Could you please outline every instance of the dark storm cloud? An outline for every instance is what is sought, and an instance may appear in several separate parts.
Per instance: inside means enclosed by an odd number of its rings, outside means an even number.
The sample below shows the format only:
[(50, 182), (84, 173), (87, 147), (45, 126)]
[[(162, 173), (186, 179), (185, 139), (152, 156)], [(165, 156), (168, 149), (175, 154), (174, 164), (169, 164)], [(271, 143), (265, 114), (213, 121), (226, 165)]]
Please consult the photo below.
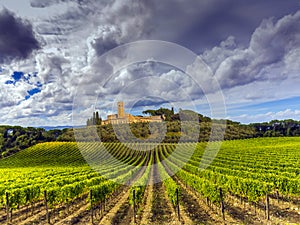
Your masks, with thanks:
[(29, 22), (17, 17), (6, 9), (3, 9), (0, 13), (0, 63), (8, 62), (14, 59), (25, 59), (30, 55), (32, 51), (39, 48), (39, 43), (35, 37), (32, 28), (31, 24)]
[(251, 0), (253, 1), (243, 0), (236, 1), (230, 0), (222, 0), (198, 1), (190, 0), (182, 1), (178, 0), (160, 1), (156, 0), (151, 22), (152, 26), (151, 37), (155, 39), (161, 39), (169, 41), (173, 41), (191, 49), (199, 53), (206, 49), (210, 49), (218, 44), (229, 36), (234, 36), (237, 42), (243, 45), (247, 45), (253, 32), (259, 25), (263, 19), (271, 17), (278, 18), (288, 14), (293, 13), (300, 9), (299, 1), (292, 0), (282, 1), (267, 0), (263, 1), (259, 0)]
[(105, 29), (107, 30), (102, 32), (107, 32), (107, 35), (104, 35), (94, 39), (94, 43), (93, 41), (92, 46), (96, 51), (97, 55), (100, 56), (106, 52), (118, 46), (121, 43), (118, 43), (118, 39), (120, 38), (120, 31), (113, 31), (108, 27)]
[[(294, 14), (299, 8), (299, 2), (293, 0), (281, 1), (267, 0), (263, 1), (259, 0), (241, 0), (237, 1), (229, 0), (206, 0), (200, 1), (188, 0), (184, 1), (180, 0), (154, 0), (150, 2), (135, 0), (109, 1), (97, 1), (89, 0), (79, 1), (56, 0), (45, 1), (32, 0), (31, 5), (35, 7), (47, 7), (65, 2), (76, 3), (56, 18), (47, 25), (42, 23), (37, 26), (37, 31), (46, 34), (52, 33), (62, 35), (73, 31), (74, 27), (83, 27), (92, 20), (95, 28), (88, 38), (88, 42), (96, 54), (91, 56), (96, 58), (111, 49), (121, 44), (142, 39), (157, 39), (175, 42), (191, 49), (200, 55), (205, 49), (209, 52), (206, 56), (202, 55), (214, 71), (221, 82), (222, 87), (229, 88), (250, 83), (259, 80), (266, 80), (271, 72), (267, 67), (281, 62), (291, 51), (286, 46), (285, 40), (292, 38), (294, 41), (293, 45), (298, 46), (297, 38), (291, 35), (291, 31), (298, 33), (298, 24), (279, 24), (273, 27), (261, 24), (263, 19), (273, 18), (274, 23), (284, 16)], [(287, 30), (284, 36), (285, 31), (275, 27), (279, 25)], [(278, 76), (273, 79), (283, 79), (285, 76)], [(94, 64), (94, 68), (97, 72), (98, 65)], [(293, 17), (292, 21), (297, 21), (297, 17)], [(272, 42), (277, 44), (268, 45)], [(276, 40), (271, 37), (276, 36)]]
[(188, 0), (184, 1), (178, 0), (167, 0), (165, 1), (155, 0), (150, 3), (145, 1), (113, 1), (105, 7), (103, 20), (104, 28), (95, 36), (93, 46), (99, 55), (119, 45), (124, 43), (141, 39), (155, 39), (175, 42), (191, 49), (198, 54), (219, 44), (230, 36), (234, 37), (238, 45), (246, 47), (250, 40), (252, 34), (260, 24), (262, 20), (271, 17), (278, 19), (285, 15), (296, 12), (299, 8), (299, 2), (292, 0), (284, 1), (265, 0), (267, 1), (256, 0), (250, 1), (242, 0), (238, 1), (226, 0), (221, 0), (200, 1)]
[[(259, 25), (263, 19), (271, 17), (277, 19), (285, 15), (296, 12), (299, 8), (299, 1), (293, 0), (282, 1), (280, 0), (251, 0), (253, 1), (243, 0), (236, 1), (230, 0), (205, 0), (201, 1), (187, 0), (158, 0), (148, 1), (130, 0), (112, 1), (78, 0), (74, 1), (68, 0), (31, 0), (31, 7), (49, 7), (53, 5), (64, 3), (74, 3), (78, 6), (77, 11), (71, 10), (52, 21), (52, 25), (45, 26), (45, 24), (39, 26), (37, 31), (43, 30), (47, 33), (59, 33), (69, 28), (65, 21), (76, 24), (82, 21), (88, 22), (85, 17), (92, 15), (98, 15), (93, 19), (93, 23), (103, 25), (104, 29), (95, 36), (93, 46), (99, 56), (114, 47), (124, 43), (141, 39), (157, 39), (175, 42), (191, 49), (198, 54), (217, 45), (229, 36), (233, 36), (240, 45), (246, 46), (250, 40), (251, 35)], [(53, 23), (63, 26), (58, 26), (60, 31), (54, 30)]]
[(125, 0), (121, 1), (113, 1), (105, 6), (102, 11), (102, 14), (98, 17), (101, 22), (99, 25), (97, 34), (94, 36), (92, 45), (96, 52), (98, 56), (121, 44), (141, 39), (148, 38), (149, 36), (152, 25), (151, 24), (151, 17), (153, 8), (154, 8), (151, 2), (135, 0)]
[[(65, 2), (76, 3), (78, 7), (72, 8), (62, 15), (58, 17), (47, 26), (43, 24), (37, 27), (40, 33), (51, 33), (52, 30), (54, 34), (76, 28), (81, 21), (83, 25), (90, 22), (88, 17), (94, 17), (93, 22), (99, 28), (99, 32), (94, 36), (92, 45), (99, 56), (105, 52), (121, 44), (142, 39), (155, 39), (175, 42), (191, 49), (198, 54), (217, 45), (228, 37), (233, 35), (238, 45), (247, 46), (250, 40), (251, 35), (259, 25), (263, 19), (271, 17), (277, 19), (285, 15), (296, 12), (299, 8), (299, 2), (294, 0), (281, 1), (279, 0), (251, 0), (253, 1), (243, 0), (236, 1), (230, 0), (205, 0), (201, 1), (187, 0), (163, 0), (143, 1), (135, 0), (107, 1), (85, 0), (69, 1), (71, 0), (32, 0), (31, 5), (35, 7), (47, 7)], [(60, 30), (53, 28), (54, 23)], [(72, 25), (70, 28), (68, 22)]]

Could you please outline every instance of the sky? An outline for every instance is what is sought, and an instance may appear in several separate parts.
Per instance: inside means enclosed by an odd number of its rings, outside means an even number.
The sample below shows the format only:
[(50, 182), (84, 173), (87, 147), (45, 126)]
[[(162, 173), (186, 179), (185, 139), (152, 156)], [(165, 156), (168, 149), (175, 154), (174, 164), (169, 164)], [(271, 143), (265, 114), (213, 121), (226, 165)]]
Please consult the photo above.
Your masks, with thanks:
[[(216, 117), (221, 114), (211, 113), (213, 106), (218, 112), (218, 106), (214, 107), (214, 102), (222, 101), (225, 106), (221, 117), (244, 123), (262, 122), (277, 119), (291, 119), (300, 120), (300, 0), (294, 0), (241, 0), (237, 1), (231, 0), (163, 0), (142, 1), (138, 0), (21, 0), (0, 0), (0, 124), (29, 126), (83, 125), (94, 109), (99, 110), (102, 117), (116, 112), (116, 101), (125, 100), (125, 111), (140, 115), (143, 110), (161, 107), (168, 107), (193, 109), (204, 115)], [(142, 61), (117, 69), (116, 64), (129, 56), (123, 52), (115, 58), (106, 56), (124, 45), (148, 40), (154, 40), (173, 43), (196, 55), (209, 70), (209, 74), (190, 65), (184, 70), (173, 65), (155, 61), (150, 54), (155, 49), (147, 44), (140, 48)], [(175, 58), (180, 63), (186, 60), (179, 52), (167, 52), (161, 48), (160, 56)], [(79, 106), (80, 116), (74, 120), (74, 109), (79, 101), (83, 104)], [(106, 60), (105, 66), (102, 59)]]

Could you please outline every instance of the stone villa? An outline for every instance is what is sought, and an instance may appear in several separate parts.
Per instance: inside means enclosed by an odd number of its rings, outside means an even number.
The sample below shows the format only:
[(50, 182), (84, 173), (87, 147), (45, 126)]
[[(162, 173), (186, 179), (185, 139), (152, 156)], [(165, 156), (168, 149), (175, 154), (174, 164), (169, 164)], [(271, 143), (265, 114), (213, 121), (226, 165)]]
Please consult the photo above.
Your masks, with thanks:
[(114, 114), (110, 115), (107, 116), (107, 120), (103, 120), (102, 123), (102, 125), (109, 124), (123, 124), (127, 123), (146, 122), (162, 122), (163, 120), (164, 119), (160, 116), (134, 116), (130, 114), (124, 112), (124, 102), (118, 102), (118, 114)]

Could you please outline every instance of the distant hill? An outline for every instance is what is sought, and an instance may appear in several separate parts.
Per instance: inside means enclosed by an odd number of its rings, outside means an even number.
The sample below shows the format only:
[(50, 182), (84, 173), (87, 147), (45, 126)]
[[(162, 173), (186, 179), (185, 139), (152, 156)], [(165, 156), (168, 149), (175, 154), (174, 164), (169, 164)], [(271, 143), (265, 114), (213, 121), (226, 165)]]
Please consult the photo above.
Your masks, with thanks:
[(83, 127), (85, 126), (76, 126), (67, 125), (63, 126), (41, 126), (36, 128), (41, 128), (47, 130), (45, 131), (53, 130), (57, 130), (55, 129), (60, 130), (74, 128), (78, 128)]
[(25, 150), (4, 159), (0, 160), (0, 168), (3, 167), (7, 168), (12, 167), (26, 167), (29, 165), (33, 167), (36, 166), (41, 166), (45, 167), (50, 166), (74, 166), (85, 165), (86, 163), (79, 150), (76, 143), (70, 142), (47, 142), (45, 143), (40, 143), (28, 148)]
[(69, 125), (65, 126), (44, 126), (38, 127), (36, 128), (41, 128), (46, 130), (47, 131), (56, 129), (61, 130), (66, 129), (73, 128), (73, 126), (67, 126)]

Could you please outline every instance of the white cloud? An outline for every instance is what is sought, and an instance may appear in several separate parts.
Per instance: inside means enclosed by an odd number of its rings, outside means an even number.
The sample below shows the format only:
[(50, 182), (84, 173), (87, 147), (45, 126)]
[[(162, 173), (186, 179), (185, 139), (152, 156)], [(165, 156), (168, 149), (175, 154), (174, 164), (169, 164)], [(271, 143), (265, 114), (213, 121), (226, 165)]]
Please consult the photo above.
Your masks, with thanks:
[(284, 80), (300, 69), (299, 63), (294, 63), (299, 60), (300, 38), (300, 11), (292, 15), (288, 15), (276, 21), (269, 19), (265, 19), (257, 29), (253, 33), (248, 47), (243, 49), (237, 46), (234, 40), (234, 37), (230, 37), (221, 43), (219, 47), (214, 47), (213, 49), (205, 51), (201, 56), (208, 64), (215, 73), (215, 75), (224, 89), (245, 85), (258, 81), (264, 81)]
[(220, 65), (224, 60), (237, 54), (240, 49), (237, 48), (237, 45), (233, 36), (229, 36), (226, 40), (221, 42), (220, 45), (213, 48), (209, 50), (206, 50), (201, 56), (201, 57), (210, 67), (214, 73), (215, 73), (218, 68)]

